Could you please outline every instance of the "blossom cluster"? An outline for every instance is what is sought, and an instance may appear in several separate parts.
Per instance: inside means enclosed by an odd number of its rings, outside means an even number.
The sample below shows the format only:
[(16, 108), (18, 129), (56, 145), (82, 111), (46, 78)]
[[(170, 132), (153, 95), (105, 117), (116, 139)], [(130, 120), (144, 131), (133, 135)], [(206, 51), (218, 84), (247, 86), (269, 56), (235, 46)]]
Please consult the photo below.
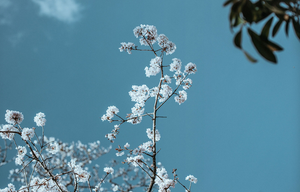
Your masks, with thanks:
[(90, 176), (90, 175), (86, 170), (82, 169), (83, 168), (79, 165), (76, 165), (76, 159), (72, 159), (68, 164), (73, 170), (77, 177), (75, 178), (77, 178), (79, 182), (87, 182), (89, 180)]
[(45, 126), (46, 121), (45, 116), (45, 114), (41, 112), (39, 112), (39, 114), (38, 112), (34, 118), (34, 123), (35, 121), (36, 125), (40, 127)]
[[(197, 71), (196, 65), (189, 62), (181, 72), (182, 63), (181, 60), (173, 57), (171, 65), (163, 65), (164, 55), (171, 55), (176, 49), (176, 45), (168, 39), (167, 35), (161, 34), (158, 35), (156, 27), (152, 25), (139, 25), (133, 31), (134, 35), (138, 38), (141, 45), (151, 47), (148, 50), (140, 49), (134, 43), (128, 42), (129, 43), (121, 42), (120, 52), (127, 51), (130, 55), (134, 50), (154, 52), (155, 57), (150, 60), (150, 65), (144, 68), (146, 77), (160, 75), (157, 86), (150, 88), (146, 85), (133, 85), (129, 94), (131, 101), (136, 102), (128, 115), (124, 118), (118, 115), (119, 109), (115, 106), (109, 106), (105, 114), (101, 116), (101, 121), (117, 122), (119, 123), (114, 125), (113, 131), (105, 136), (112, 142), (118, 134), (120, 129), (120, 125), (126, 122), (133, 124), (141, 123), (143, 117), (149, 117), (152, 121), (153, 128), (146, 128), (146, 133), (149, 140), (141, 143), (138, 147), (130, 149), (130, 144), (126, 143), (123, 147), (118, 146), (116, 156), (121, 157), (127, 153), (123, 160), (123, 164), (127, 163), (127, 168), (119, 166), (116, 160), (112, 160), (110, 164), (104, 166), (103, 171), (105, 175), (100, 176), (100, 166), (96, 163), (90, 171), (92, 162), (110, 151), (111, 147), (105, 148), (100, 146), (100, 141), (93, 142), (86, 144), (79, 142), (65, 143), (53, 137), (46, 137), (44, 134), (44, 127), (46, 123), (45, 114), (41, 112), (36, 114), (34, 121), (38, 127), (42, 127), (42, 136), (38, 136), (34, 128), (22, 128), (20, 124), (24, 118), (22, 112), (7, 110), (5, 115), (5, 119), (8, 124), (1, 126), (0, 135), (3, 139), (13, 140), (16, 146), (17, 154), (15, 158), (15, 164), (22, 166), (22, 168), (12, 169), (9, 176), (12, 182), (16, 181), (22, 184), (18, 191), (11, 182), (6, 188), (0, 190), (0, 192), (11, 192), (16, 191), (25, 192), (32, 191), (40, 192), (47, 191), (51, 192), (62, 191), (68, 191), (73, 186), (72, 191), (81, 191), (88, 189), (95, 192), (122, 191), (133, 191), (137, 188), (144, 188), (148, 187), (148, 191), (153, 191), (153, 186), (156, 185), (159, 192), (170, 192), (172, 187), (179, 181), (174, 172), (174, 178), (170, 179), (165, 168), (156, 160), (157, 150), (157, 142), (161, 140), (161, 135), (157, 128), (157, 112), (173, 95), (176, 103), (183, 104), (187, 99), (187, 91), (192, 85), (192, 80), (187, 77)], [(145, 112), (146, 101), (154, 99), (154, 109), (152, 113)], [(189, 174), (186, 178), (190, 183), (197, 183), (197, 178)], [(15, 134), (20, 136), (24, 145), (18, 145), (14, 138)], [(169, 67), (169, 71), (172, 75), (167, 75), (166, 67)], [(155, 49), (153, 44), (157, 43), (160, 48)], [(175, 86), (171, 87), (172, 79), (174, 79)], [(186, 190), (190, 192), (184, 185), (180, 183)], [(1, 162), (8, 162), (5, 158)], [(122, 181), (121, 185), (118, 181)]]

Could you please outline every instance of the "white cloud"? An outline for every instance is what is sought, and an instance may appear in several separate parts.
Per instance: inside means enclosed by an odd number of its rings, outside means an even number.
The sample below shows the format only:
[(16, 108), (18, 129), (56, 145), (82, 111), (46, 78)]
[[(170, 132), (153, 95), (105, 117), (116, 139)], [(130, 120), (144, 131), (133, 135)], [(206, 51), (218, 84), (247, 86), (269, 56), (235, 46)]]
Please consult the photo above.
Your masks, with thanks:
[(66, 23), (72, 23), (78, 20), (80, 12), (82, 9), (81, 5), (79, 4), (74, 0), (31, 0), (39, 6), (40, 10), (40, 15), (49, 16), (47, 17), (52, 17)]
[(10, 6), (11, 5), (11, 1), (9, 0), (0, 0), (0, 7), (2, 8), (6, 8)]
[(9, 13), (9, 12), (11, 12), (6, 9), (9, 8), (11, 5), (11, 0), (0, 0), (0, 25), (10, 24), (11, 22), (11, 17)]

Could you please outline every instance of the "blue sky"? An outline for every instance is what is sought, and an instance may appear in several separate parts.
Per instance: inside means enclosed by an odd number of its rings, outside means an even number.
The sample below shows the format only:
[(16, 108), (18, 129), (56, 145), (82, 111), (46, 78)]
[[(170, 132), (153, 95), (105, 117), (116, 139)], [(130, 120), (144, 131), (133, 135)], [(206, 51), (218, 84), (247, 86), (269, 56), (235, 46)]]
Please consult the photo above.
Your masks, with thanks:
[[(192, 76), (193, 86), (188, 92), (188, 100), (180, 106), (171, 99), (158, 114), (167, 117), (158, 121), (158, 128), (162, 137), (158, 145), (161, 150), (158, 158), (170, 174), (173, 168), (177, 168), (180, 180), (191, 174), (198, 178), (198, 183), (191, 188), (195, 191), (210, 192), (280, 192), (284, 191), (296, 192), (300, 191), (300, 135), (299, 128), (300, 102), (300, 80), (299, 52), (300, 44), (291, 29), (288, 39), (284, 34), (282, 28), (274, 40), (284, 47), (284, 51), (277, 54), (278, 64), (274, 65), (267, 62), (256, 53), (248, 37), (243, 38), (243, 47), (260, 61), (256, 64), (249, 63), (244, 56), (232, 43), (233, 35), (229, 29), (228, 17), (229, 9), (222, 7), (223, 1), (193, 1), (165, 0), (141, 1), (135, 0), (127, 1), (31, 0), (26, 1), (10, 0), (0, 0), (0, 114), (3, 118), (0, 124), (5, 124), (4, 117), (6, 109), (21, 111), (25, 118), (22, 125), (26, 127), (34, 126), (33, 118), (38, 111), (46, 114), (46, 135), (56, 137), (65, 142), (80, 140), (84, 143), (100, 140), (105, 147), (111, 145), (104, 136), (111, 131), (113, 125), (99, 120), (109, 106), (114, 105), (120, 109), (120, 114), (125, 116), (134, 104), (128, 94), (132, 85), (147, 84), (149, 88), (157, 84), (158, 77), (147, 78), (143, 70), (154, 56), (147, 52), (119, 53), (120, 42), (132, 42), (138, 45), (138, 41), (131, 31), (140, 24), (156, 25), (159, 34), (164, 33), (177, 47), (175, 53), (164, 58), (165, 63), (171, 63), (173, 58), (179, 58), (185, 64), (192, 62), (197, 65), (198, 72)], [(113, 146), (123, 145), (128, 141), (133, 147), (147, 141), (146, 130), (152, 124), (146, 120), (138, 125), (125, 125)], [(0, 167), (1, 176), (0, 189), (7, 186), (6, 176), (9, 169), (5, 167)], [(172, 191), (183, 191), (182, 186), (178, 185)], [(115, 157), (114, 152), (102, 162)]]

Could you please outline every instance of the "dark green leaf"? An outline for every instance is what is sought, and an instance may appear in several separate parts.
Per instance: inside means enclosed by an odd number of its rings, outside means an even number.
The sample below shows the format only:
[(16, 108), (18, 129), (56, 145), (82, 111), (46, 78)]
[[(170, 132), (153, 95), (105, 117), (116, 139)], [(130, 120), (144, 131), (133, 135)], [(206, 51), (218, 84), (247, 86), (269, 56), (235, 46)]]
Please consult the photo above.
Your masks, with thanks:
[(273, 6), (269, 4), (266, 2), (265, 1), (265, 5), (270, 11), (275, 13), (284, 15), (285, 14), (285, 10), (287, 10), (279, 6), (279, 3), (278, 6)]
[(288, 36), (289, 28), (289, 24), (290, 20), (289, 18), (286, 22), (285, 28), (286, 36)]
[(293, 23), (293, 25), (296, 35), (300, 41), (300, 26), (299, 21), (297, 21), (299, 22), (295, 21), (295, 19), (292, 19)]
[(236, 0), (227, 0), (223, 5), (224, 7), (231, 3), (235, 1)]
[(283, 20), (280, 19), (276, 24), (273, 29), (272, 33), (272, 37), (274, 37), (277, 33), (283, 21)]
[(234, 44), (240, 49), (242, 49), (241, 45), (242, 35), (242, 29), (235, 35), (234, 40)]
[(247, 2), (243, 5), (242, 12), (245, 19), (245, 20), (251, 24), (253, 21), (253, 11), (254, 7), (251, 1), (245, 1)]
[(234, 27), (238, 26), (239, 25), (245, 21), (242, 19), (237, 15), (234, 21), (233, 26)]
[(243, 49), (243, 52), (247, 58), (250, 62), (255, 63), (258, 61), (245, 51)]
[(253, 21), (256, 23), (260, 22), (260, 21), (265, 19), (266, 18), (272, 13), (274, 13), (268, 9), (263, 5), (265, 4), (262, 4), (262, 1), (257, 1), (257, 2), (253, 4), (254, 6), (254, 10), (253, 8), (254, 12)]
[(241, 5), (243, 4), (239, 1), (237, 2), (236, 2), (232, 5), (231, 9), (230, 18), (230, 24), (231, 28), (234, 26), (236, 26), (238, 22), (238, 18), (241, 10)]
[(271, 50), (268, 47), (262, 40), (262, 38), (249, 28), (248, 27), (248, 32), (254, 45), (257, 50), (261, 55), (262, 56), (269, 61), (274, 62), (272, 63), (277, 63), (276, 57), (275, 56)]
[(266, 44), (271, 51), (281, 51), (284, 49), (282, 47), (270, 41), (265, 39), (266, 40), (264, 40)]
[(271, 17), (266, 23), (263, 28), (261, 32), (261, 35), (259, 35), (263, 38), (266, 38), (267, 39), (269, 35), (269, 31), (273, 20), (273, 17)]

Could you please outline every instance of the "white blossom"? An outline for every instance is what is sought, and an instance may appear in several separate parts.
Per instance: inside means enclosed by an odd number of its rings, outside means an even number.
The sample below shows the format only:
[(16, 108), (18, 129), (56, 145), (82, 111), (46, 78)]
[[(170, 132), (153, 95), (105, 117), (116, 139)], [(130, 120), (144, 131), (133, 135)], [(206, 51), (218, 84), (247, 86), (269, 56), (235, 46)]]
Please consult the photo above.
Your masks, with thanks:
[(7, 123), (15, 125), (15, 124), (19, 124), (23, 121), (24, 117), (22, 113), (17, 111), (6, 110), (5, 119)]
[(181, 91), (179, 91), (179, 95), (178, 95), (174, 97), (175, 101), (175, 102), (179, 103), (179, 105), (186, 101), (187, 99), (187, 93), (183, 90)]
[(74, 173), (78, 176), (78, 181), (81, 182), (87, 182), (90, 176), (90, 175), (87, 171), (83, 169), (78, 165), (76, 165), (76, 159), (71, 159), (71, 161), (67, 164), (73, 169)]
[(153, 59), (151, 59), (150, 63), (150, 67), (148, 68), (149, 67), (145, 67), (145, 73), (147, 77), (154, 76), (159, 73), (161, 69), (160, 68), (162, 60), (161, 57), (156, 57)]
[(190, 78), (186, 78), (188, 79), (183, 80), (183, 89), (185, 90), (189, 89), (192, 85), (192, 80)]
[[(13, 125), (7, 124), (5, 125), (3, 125), (1, 131), (11, 131), (18, 132), (18, 128), (17, 130)], [(14, 133), (2, 132), (0, 132), (0, 137), (1, 135), (2, 139), (7, 139), (12, 140), (14, 137)]]
[(58, 143), (56, 142), (52, 142), (54, 143), (50, 143), (48, 149), (48, 150), (51, 154), (55, 154), (60, 151), (60, 147)]
[(140, 166), (144, 166), (143, 165), (141, 161), (141, 160), (145, 158), (141, 155), (136, 155), (138, 156), (131, 157), (127, 157), (126, 162), (131, 163), (132, 163), (133, 166), (136, 167), (140, 165)]
[(164, 102), (172, 93), (172, 88), (166, 84), (165, 84), (161, 85), (160, 93), (159, 91), (161, 97), (159, 98), (159, 102)]
[(174, 53), (176, 49), (176, 46), (173, 42), (169, 41), (166, 46), (166, 55), (170, 55)]
[(185, 179), (186, 180), (190, 180), (188, 181), (192, 182), (196, 184), (197, 182), (197, 178), (192, 175), (188, 175)]
[(146, 85), (138, 86), (134, 85), (133, 84), (132, 89), (129, 93), (130, 97), (131, 97), (131, 101), (138, 102), (136, 103), (141, 103), (143, 104), (149, 97), (149, 89)]
[(120, 152), (118, 152), (117, 151), (116, 156), (123, 156), (124, 155), (124, 151)]
[(191, 63), (188, 63), (185, 67), (185, 68), (184, 72), (190, 74), (194, 74), (197, 70), (196, 65), (195, 64), (190, 62)]
[(135, 44), (130, 42), (127, 43), (123, 42), (121, 43), (121, 47), (119, 48), (120, 52), (127, 51), (129, 55), (130, 54), (133, 53), (131, 51), (135, 46)]
[(155, 43), (157, 38), (157, 30), (155, 26), (151, 25), (145, 25), (141, 24), (141, 25), (136, 27), (133, 31), (136, 38), (140, 37), (140, 44), (143, 45), (147, 45), (145, 46), (151, 45)]
[(106, 167), (104, 168), (104, 172), (106, 172), (108, 174), (113, 174), (114, 173), (114, 169), (111, 167)]
[(156, 97), (158, 93), (159, 90), (158, 87), (153, 87), (150, 91), (150, 97)]
[(167, 36), (163, 34), (161, 34), (157, 37), (158, 45), (162, 48), (166, 47), (166, 45), (169, 41)]
[(36, 125), (42, 127), (40, 126), (45, 126), (46, 121), (45, 116), (45, 114), (41, 112), (39, 112), (39, 114), (38, 112), (34, 118), (34, 123), (35, 121)]
[(170, 65), (170, 71), (173, 72), (179, 72), (181, 68), (181, 64), (182, 64), (181, 60), (176, 58), (173, 58), (172, 61), (173, 61)]
[(22, 165), (22, 163), (23, 159), (27, 152), (27, 151), (26, 147), (22, 146), (19, 146), (16, 148), (18, 152), (17, 155), (16, 160), (15, 158), (15, 163), (18, 165)]
[[(153, 140), (154, 136), (153, 138), (154, 133), (153, 135), (153, 130), (149, 128), (147, 128), (146, 132), (149, 139), (151, 139), (153, 142)], [(159, 141), (161, 137), (159, 132), (156, 128), (155, 133), (155, 141)]]
[(172, 187), (174, 188), (176, 183), (177, 182), (173, 180), (168, 178), (168, 176), (167, 172), (165, 168), (157, 168), (157, 177), (155, 179), (155, 183), (159, 186), (159, 190), (157, 191), (161, 192), (165, 192), (168, 191), (168, 192), (171, 190), (168, 188)]
[(114, 185), (113, 189), (111, 190), (115, 191), (113, 192), (118, 191), (119, 188), (118, 185)]
[(34, 130), (29, 128), (24, 128), (22, 131), (22, 135), (21, 136), (23, 140), (28, 140), (32, 138), (33, 136), (34, 138)]
[(0, 192), (18, 192), (15, 190), (15, 186), (13, 184), (9, 183), (8, 185), (9, 186), (3, 189), (0, 189)]
[(106, 109), (106, 114), (104, 114), (101, 118), (102, 121), (108, 120), (110, 121), (114, 116), (116, 114), (120, 111), (119, 110), (116, 106), (109, 106), (107, 110)]
[(167, 75), (164, 75), (164, 77), (162, 79), (164, 83), (169, 83), (167, 84), (171, 83), (171, 77)]
[(124, 146), (124, 148), (129, 148), (130, 146), (131, 145), (127, 142)]

